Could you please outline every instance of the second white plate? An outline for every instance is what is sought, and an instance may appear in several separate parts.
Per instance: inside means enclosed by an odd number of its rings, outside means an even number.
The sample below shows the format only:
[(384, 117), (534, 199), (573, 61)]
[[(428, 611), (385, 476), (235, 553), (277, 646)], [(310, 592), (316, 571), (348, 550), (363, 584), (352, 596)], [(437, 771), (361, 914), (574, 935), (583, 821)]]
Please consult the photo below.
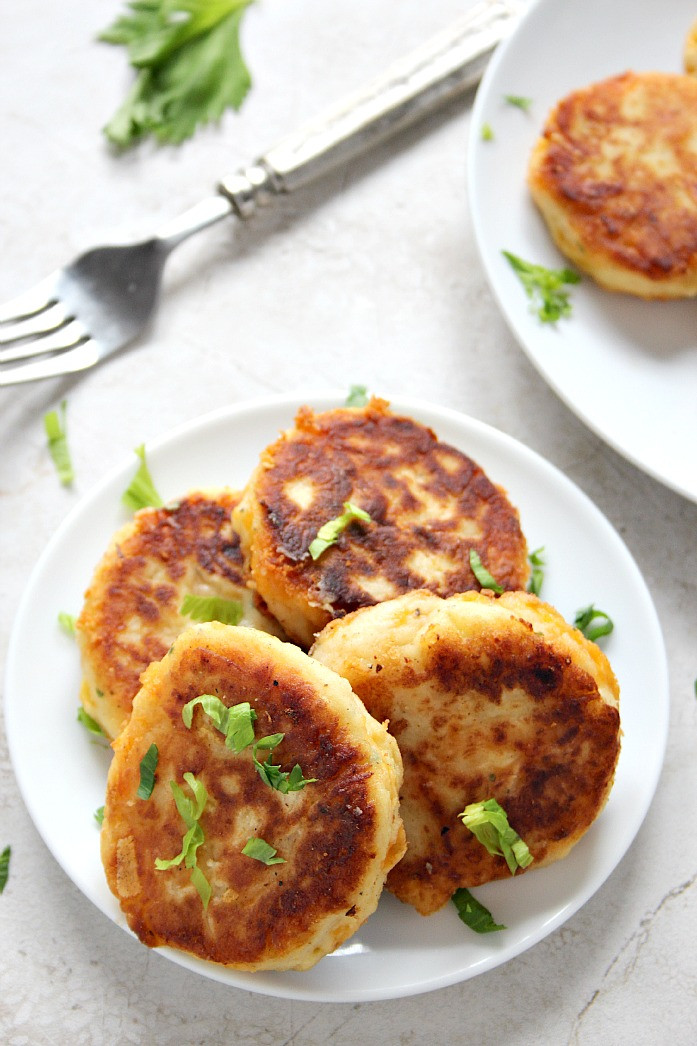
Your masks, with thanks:
[[(653, 477), (697, 502), (697, 301), (649, 302), (600, 290), (588, 277), (572, 289), (573, 315), (554, 326), (543, 324), (531, 313), (521, 285), (500, 251), (504, 249), (536, 263), (559, 269), (565, 262), (554, 246), (525, 186), (528, 156), (552, 105), (572, 90), (628, 69), (680, 72), (683, 42), (697, 14), (693, 0), (588, 0), (539, 0), (496, 52), (479, 88), (472, 117), (468, 179), (475, 232), (486, 273), (507, 321), (527, 355), (552, 388), (586, 424), (617, 451)], [(532, 99), (526, 113), (504, 101), (507, 94)], [(483, 140), (482, 127), (490, 125), (494, 139)]]
[[(606, 809), (566, 860), (504, 882), (493, 883), (474, 892), (508, 930), (479, 937), (461, 924), (452, 904), (426, 919), (385, 893), (376, 912), (346, 945), (307, 972), (248, 974), (203, 962), (170, 949), (160, 950), (167, 958), (231, 986), (287, 998), (338, 1002), (384, 999), (433, 990), (474, 976), (513, 958), (557, 928), (601, 886), (631, 844), (652, 799), (663, 759), (668, 719), (668, 683), (663, 641), (649, 593), (627, 548), (599, 510), (559, 471), (510, 437), (462, 415), (417, 401), (396, 401), (393, 409), (416, 417), (480, 463), (494, 481), (504, 486), (519, 512), (531, 549), (544, 544), (548, 567), (542, 594), (568, 618), (591, 601), (614, 617), (616, 628), (605, 647), (620, 682), (623, 743), (615, 783)], [(15, 772), (29, 812), (51, 852), (80, 890), (117, 925), (128, 928), (116, 901), (107, 888), (99, 854), (99, 833), (92, 814), (103, 802), (110, 750), (95, 743), (76, 719), (81, 670), (74, 641), (61, 632), (56, 619), (59, 611), (77, 612), (88, 581), (114, 530), (126, 520), (120, 499), (137, 465), (133, 455), (78, 505), (55, 534), (35, 568), (19, 608), (10, 643), (6, 683), (6, 731)], [(160, 494), (168, 501), (195, 487), (244, 485), (263, 448), (288, 426), (302, 401), (320, 410), (342, 403), (342, 396), (279, 397), (218, 412), (186, 425), (148, 447), (148, 461)]]

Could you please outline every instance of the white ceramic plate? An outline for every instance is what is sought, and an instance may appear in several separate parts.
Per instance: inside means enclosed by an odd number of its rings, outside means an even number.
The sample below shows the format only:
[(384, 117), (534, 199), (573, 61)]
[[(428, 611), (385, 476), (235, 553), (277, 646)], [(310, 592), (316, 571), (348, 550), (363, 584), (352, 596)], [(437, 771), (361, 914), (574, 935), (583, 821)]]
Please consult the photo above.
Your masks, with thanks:
[[(391, 998), (435, 989), (492, 969), (539, 941), (572, 915), (604, 882), (632, 842), (653, 796), (663, 758), (667, 726), (668, 695), (665, 653), (655, 610), (638, 569), (620, 538), (593, 504), (556, 469), (516, 441), (468, 417), (416, 401), (394, 401), (394, 409), (420, 419), (479, 462), (519, 508), (530, 548), (545, 545), (548, 567), (542, 594), (568, 618), (591, 601), (608, 612), (617, 624), (606, 646), (622, 688), (624, 740), (614, 789), (603, 814), (565, 861), (474, 892), (509, 929), (480, 937), (464, 927), (452, 906), (426, 919), (385, 893), (366, 925), (340, 949), (308, 972), (240, 974), (162, 948), (168, 958), (226, 984), (273, 995), (304, 1000), (359, 1001)], [(82, 892), (119, 926), (127, 925), (103, 878), (94, 810), (103, 803), (110, 751), (93, 741), (76, 719), (80, 674), (75, 644), (56, 624), (59, 611), (77, 612), (93, 569), (114, 530), (126, 520), (119, 500), (136, 467), (133, 455), (77, 506), (53, 537), (34, 570), (18, 612), (10, 644), (6, 685), (6, 726), (11, 755), (22, 794), (37, 827), (54, 856)], [(263, 447), (290, 423), (301, 401), (322, 409), (342, 403), (342, 396), (279, 397), (217, 412), (185, 426), (148, 447), (148, 461), (159, 491), (167, 501), (195, 486), (244, 485)]]
[[(554, 326), (542, 323), (531, 313), (522, 286), (501, 253), (504, 248), (530, 261), (559, 269), (564, 263), (528, 194), (525, 182), (529, 153), (552, 105), (572, 90), (628, 69), (680, 72), (683, 42), (697, 14), (693, 0), (552, 0), (539, 0), (496, 52), (480, 85), (472, 117), (468, 178), (475, 233), (487, 276), (507, 321), (527, 355), (552, 388), (587, 425), (616, 450), (659, 481), (697, 502), (697, 301), (649, 302), (603, 291), (587, 277), (572, 289), (573, 315)], [(533, 99), (528, 113), (505, 103), (505, 94)], [(486, 123), (493, 129), (494, 140), (483, 141), (481, 130)]]

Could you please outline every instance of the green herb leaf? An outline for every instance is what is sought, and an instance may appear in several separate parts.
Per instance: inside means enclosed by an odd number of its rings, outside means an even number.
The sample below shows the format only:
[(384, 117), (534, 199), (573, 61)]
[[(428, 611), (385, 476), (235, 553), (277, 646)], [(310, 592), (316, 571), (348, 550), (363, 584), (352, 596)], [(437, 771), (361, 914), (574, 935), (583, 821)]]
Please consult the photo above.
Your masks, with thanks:
[(140, 460), (140, 464), (130, 484), (122, 496), (122, 501), (126, 507), (135, 512), (142, 508), (149, 507), (161, 507), (163, 503), (161, 498), (155, 487), (148, 467), (146, 458), (145, 445), (142, 444), (135, 448), (135, 452)]
[(614, 623), (607, 613), (601, 610), (595, 608), (593, 604), (590, 605), (577, 611), (574, 622), (574, 624), (590, 641), (596, 641), (601, 637), (610, 634), (614, 628)]
[(494, 922), (491, 912), (484, 906), (465, 888), (460, 888), (452, 895), (452, 900), (457, 910), (459, 918), (473, 931), (480, 934), (498, 931), (506, 929), (505, 925)]
[(301, 790), (309, 783), (316, 783), (317, 779), (308, 779), (304, 778), (300, 765), (296, 764), (290, 772), (282, 771), (280, 766), (271, 762), (271, 754), (262, 764), (257, 758), (257, 750), (262, 749), (271, 752), (283, 739), (284, 733), (276, 733), (262, 738), (255, 744), (253, 752), (253, 761), (259, 775), (264, 783), (283, 794)]
[(528, 112), (532, 105), (533, 99), (528, 97), (511, 94), (506, 94), (504, 97), (504, 101), (508, 104), (518, 108), (526, 112)]
[(483, 564), (479, 555), (475, 549), (470, 548), (469, 553), (469, 558), (470, 566), (475, 577), (483, 589), (489, 589), (500, 595), (504, 591), (503, 587), (496, 581), (488, 570)]
[(241, 853), (262, 863), (268, 866), (282, 863), (286, 863), (284, 858), (276, 856), (277, 850), (261, 838), (251, 837), (247, 842), (241, 852)]
[(368, 402), (368, 396), (367, 387), (363, 385), (351, 385), (350, 387), (349, 394), (344, 405), (351, 407), (360, 407), (365, 406)]
[(105, 737), (104, 731), (98, 722), (92, 717), (87, 712), (82, 706), (79, 706), (77, 713), (77, 721), (81, 723), (90, 733), (100, 737)]
[(57, 618), (59, 624), (66, 634), (71, 636), (75, 636), (76, 616), (62, 611), (58, 613)]
[(101, 827), (104, 818), (105, 806), (103, 805), (94, 810), (94, 818), (98, 825)]
[(251, 86), (251, 78), (241, 52), (239, 34), (242, 15), (253, 0), (135, 0), (128, 4), (131, 13), (119, 17), (99, 38), (105, 42), (127, 48), (130, 63), (137, 72), (135, 81), (124, 102), (103, 131), (117, 147), (127, 148), (150, 133), (161, 143), (177, 144), (192, 135), (197, 127), (218, 119), (227, 108), (239, 109)]
[(62, 400), (59, 411), (50, 411), (44, 415), (44, 426), (48, 441), (48, 448), (62, 485), (67, 486), (71, 485), (74, 479), (74, 472), (67, 440), (66, 421), (66, 401)]
[(174, 781), (169, 781), (177, 810), (187, 826), (187, 831), (182, 838), (182, 847), (180, 853), (170, 859), (155, 858), (155, 866), (157, 870), (165, 870), (178, 865), (183, 861), (185, 867), (191, 870), (191, 878), (206, 909), (210, 895), (210, 887), (203, 873), (197, 866), (197, 851), (205, 840), (204, 832), (199, 822), (208, 798), (207, 790), (201, 781), (197, 780), (193, 773), (187, 772), (182, 776), (193, 792), (193, 799), (186, 795), (181, 787)]
[(531, 576), (528, 585), (528, 592), (539, 596), (540, 594), (544, 577), (544, 569), (546, 562), (543, 556), (544, 551), (544, 547), (540, 547), (529, 554), (529, 561), (532, 567)]
[(155, 780), (155, 773), (158, 764), (159, 754), (157, 745), (153, 742), (150, 746), (140, 762), (140, 782), (137, 791), (137, 797), (143, 800), (148, 800), (151, 796), (154, 788)]
[(555, 270), (528, 262), (505, 250), (502, 253), (518, 276), (528, 297), (531, 301), (531, 308), (542, 322), (553, 323), (563, 317), (570, 317), (572, 310), (568, 292), (562, 289), (564, 284), (578, 284), (581, 278), (578, 273), (569, 268)]
[(359, 520), (370, 523), (371, 517), (367, 512), (347, 500), (343, 506), (344, 510), (342, 514), (322, 525), (309, 547), (309, 553), (313, 560), (317, 560), (327, 548), (334, 544), (343, 530), (354, 520)]
[(3, 892), (9, 877), (9, 870), (11, 854), (11, 847), (9, 845), (5, 847), (0, 855), (0, 894)]
[(515, 830), (509, 825), (507, 816), (504, 810), (495, 799), (491, 798), (485, 801), (469, 804), (459, 816), (465, 825), (491, 854), (504, 857), (513, 876), (518, 867), (525, 868), (534, 860), (527, 846)]
[(186, 594), (180, 608), (180, 614), (191, 617), (194, 621), (201, 622), (217, 621), (231, 625), (238, 625), (243, 615), (243, 606), (239, 600), (227, 599), (216, 596), (198, 596), (191, 594)]
[(257, 717), (249, 702), (242, 702), (228, 708), (216, 695), (204, 694), (189, 701), (182, 709), (182, 717), (187, 728), (191, 728), (194, 708), (200, 704), (203, 710), (211, 719), (218, 730), (225, 735), (225, 743), (227, 747), (239, 753), (254, 741), (254, 723)]
[(492, 128), (489, 123), (484, 123), (481, 128), (481, 139), (484, 141), (492, 141), (494, 138), (494, 133)]

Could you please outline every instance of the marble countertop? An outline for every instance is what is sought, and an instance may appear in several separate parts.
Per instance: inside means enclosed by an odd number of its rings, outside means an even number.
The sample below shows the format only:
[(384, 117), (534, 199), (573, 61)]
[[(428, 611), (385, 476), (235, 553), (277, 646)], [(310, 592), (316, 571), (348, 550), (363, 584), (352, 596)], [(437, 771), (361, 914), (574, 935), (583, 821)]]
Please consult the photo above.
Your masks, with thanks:
[[(453, 1042), (458, 1043), (690, 1044), (697, 1040), (697, 894), (697, 846), (691, 806), (697, 799), (695, 679), (697, 675), (697, 505), (666, 489), (608, 448), (575, 417), (540, 378), (509, 333), (485, 280), (474, 242), (465, 175), (471, 98), (243, 225), (220, 224), (178, 249), (167, 268), (161, 305), (151, 329), (136, 345), (83, 375), (0, 390), (0, 517), (2, 525), (0, 655), (4, 662), (17, 605), (42, 549), (73, 506), (140, 444), (208, 411), (275, 393), (308, 393), (360, 383), (395, 396), (422, 398), (486, 421), (547, 457), (589, 496), (617, 529), (644, 574), (662, 624), (670, 668), (670, 726), (664, 769), (651, 808), (632, 846), (607, 881), (581, 910), (537, 945), (494, 971), (439, 991), (385, 1002), (338, 1004), (283, 1000), (236, 989), (191, 974), (141, 947), (83, 897), (44, 845), (19, 795), (4, 733), (0, 727), (0, 848), (12, 845), (10, 877), (0, 901), (0, 1039), (9, 1044), (163, 1043), (320, 1044)], [(255, 85), (243, 109), (176, 149), (143, 146), (121, 157), (110, 152), (100, 132), (130, 82), (122, 54), (94, 39), (120, 9), (116, 2), (24, 0), (5, 21), (0, 47), (0, 127), (4, 144), (0, 174), (1, 302), (92, 244), (143, 235), (211, 192), (218, 178), (255, 157), (291, 127), (378, 72), (470, 6), (462, 0), (360, 4), (346, 0), (260, 0), (245, 17), (244, 42)], [(72, 489), (61, 488), (47, 453), (41, 417), (66, 398), (76, 479)]]

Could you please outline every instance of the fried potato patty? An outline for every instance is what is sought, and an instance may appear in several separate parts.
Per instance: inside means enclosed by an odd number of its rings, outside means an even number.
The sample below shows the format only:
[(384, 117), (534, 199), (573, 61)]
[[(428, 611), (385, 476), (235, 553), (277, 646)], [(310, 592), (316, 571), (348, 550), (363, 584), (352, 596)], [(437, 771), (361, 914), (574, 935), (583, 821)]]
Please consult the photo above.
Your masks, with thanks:
[(312, 656), (346, 678), (374, 717), (389, 719), (389, 728), (399, 744), (404, 766), (401, 812), (407, 836), (407, 854), (388, 876), (387, 888), (425, 915), (439, 909), (459, 887), (474, 887), (509, 875), (505, 859), (491, 854), (457, 818), (468, 804), (495, 798), (532, 853), (534, 869), (565, 856), (602, 810), (611, 788), (620, 746), (618, 686), (606, 656), (548, 605), (526, 592), (507, 592), (499, 597), (473, 592), (442, 599), (428, 592), (417, 592), (357, 612), (324, 628), (312, 649)]
[[(107, 879), (134, 932), (148, 946), (170, 945), (205, 959), (244, 970), (309, 968), (353, 933), (376, 908), (387, 872), (405, 851), (404, 834), (397, 806), (402, 773), (398, 747), (384, 726), (373, 720), (345, 681), (294, 646), (258, 631), (214, 622), (190, 627), (176, 639), (169, 654), (147, 668), (128, 723), (114, 743), (114, 756), (109, 773), (100, 847)], [(264, 782), (255, 767), (253, 745), (236, 752), (202, 706), (193, 707), (190, 729), (181, 714), (188, 702), (206, 693), (230, 707), (246, 701), (256, 713), (255, 739), (279, 733), (284, 736), (271, 755), (285, 773), (298, 764), (305, 778), (315, 780), (286, 794)], [(185, 773), (206, 789), (207, 799), (198, 820), (203, 837), (195, 853), (195, 874), (202, 874), (211, 889), (207, 907), (186, 863), (158, 870), (155, 859), (170, 861), (182, 850), (187, 824), (178, 813), (170, 783), (175, 782), (189, 796)], [(160, 753), (151, 798), (138, 798), (140, 761), (153, 743)], [(284, 863), (266, 864), (241, 852), (251, 838), (265, 841)], [(260, 748), (255, 757), (262, 764), (270, 754)]]
[(679, 298), (697, 295), (697, 80), (689, 75), (627, 72), (571, 93), (554, 107), (532, 153), (528, 174), (529, 188), (557, 246), (572, 262), (606, 288), (648, 298)]
[(172, 507), (142, 509), (115, 534), (86, 591), (84, 604), (75, 627), (81, 656), (83, 679), (80, 697), (84, 707), (111, 739), (116, 736), (130, 714), (132, 701), (140, 686), (140, 675), (150, 662), (161, 658), (179, 633), (192, 622), (179, 612), (185, 595), (216, 596), (241, 602), (244, 609), (242, 623), (281, 635), (280, 626), (256, 606), (246, 581), (239, 539), (231, 523), (231, 514), (241, 495), (228, 489), (208, 492), (192, 492)]
[[(340, 408), (316, 414), (306, 407), (299, 411), (294, 426), (265, 450), (234, 515), (246, 561), (256, 589), (291, 639), (306, 647), (330, 619), (420, 587), (445, 595), (480, 587), (468, 564), (471, 547), (504, 589), (524, 587), (528, 576), (527, 548), (516, 510), (476, 463), (460, 451), (438, 440), (432, 430), (412, 419), (391, 413), (385, 400), (373, 399), (366, 408)], [(341, 515), (347, 501), (370, 513), (370, 522), (353, 521), (317, 560), (310, 558), (309, 547), (323, 525)]]

